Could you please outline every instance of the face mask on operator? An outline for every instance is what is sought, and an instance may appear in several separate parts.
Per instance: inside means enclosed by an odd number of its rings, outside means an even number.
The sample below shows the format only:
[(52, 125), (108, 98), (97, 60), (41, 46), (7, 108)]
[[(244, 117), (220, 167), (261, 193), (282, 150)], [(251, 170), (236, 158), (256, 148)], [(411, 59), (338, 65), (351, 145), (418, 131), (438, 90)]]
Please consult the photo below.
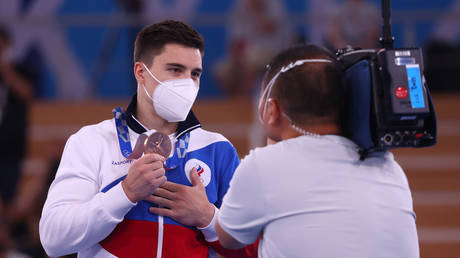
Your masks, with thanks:
[(153, 106), (158, 115), (169, 122), (177, 122), (185, 120), (197, 96), (199, 87), (195, 84), (193, 80), (189, 78), (183, 79), (178, 79), (166, 80), (162, 82), (157, 79), (147, 67), (144, 63), (144, 67), (153, 79), (159, 83), (151, 96), (147, 91), (143, 83), (142, 85), (145, 92), (152, 100)]

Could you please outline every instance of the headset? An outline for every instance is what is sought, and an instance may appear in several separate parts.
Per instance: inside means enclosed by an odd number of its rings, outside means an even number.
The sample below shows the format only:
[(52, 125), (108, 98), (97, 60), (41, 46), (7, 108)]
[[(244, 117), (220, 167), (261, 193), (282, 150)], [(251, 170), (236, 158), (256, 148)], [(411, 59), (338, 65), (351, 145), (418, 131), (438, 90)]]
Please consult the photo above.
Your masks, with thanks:
[(394, 38), (391, 34), (391, 24), (390, 20), (391, 10), (391, 0), (382, 0), (382, 16), (383, 20), (382, 37), (378, 40), (383, 48), (377, 49), (357, 49), (349, 48), (336, 50), (337, 59), (344, 67), (345, 71), (342, 85), (344, 90), (345, 98), (342, 120), (342, 129), (344, 135), (352, 140), (359, 146), (361, 159), (364, 160), (370, 153), (384, 151), (391, 149), (405, 147), (426, 147), (435, 145), (437, 140), (437, 125), (435, 112), (429, 89), (423, 74), (424, 68), (422, 52), (421, 48), (393, 48)]

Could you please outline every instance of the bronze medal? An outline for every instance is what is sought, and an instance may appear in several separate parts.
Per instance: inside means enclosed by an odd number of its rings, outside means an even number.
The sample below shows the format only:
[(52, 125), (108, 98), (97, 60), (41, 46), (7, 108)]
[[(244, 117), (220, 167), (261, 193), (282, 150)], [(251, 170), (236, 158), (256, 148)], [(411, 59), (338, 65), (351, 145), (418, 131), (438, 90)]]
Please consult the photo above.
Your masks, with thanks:
[(156, 132), (152, 134), (145, 140), (144, 147), (145, 148), (144, 153), (148, 154), (149, 153), (156, 153), (162, 156), (166, 159), (168, 158), (171, 152), (171, 142), (169, 138), (166, 134), (160, 132)]
[(141, 157), (144, 152), (146, 154), (151, 153), (155, 153), (163, 156), (166, 160), (169, 156), (171, 151), (172, 146), (171, 142), (169, 138), (166, 134), (160, 132), (156, 132), (148, 136), (145, 134), (141, 134), (138, 138), (132, 152), (128, 157), (128, 159), (137, 159)]

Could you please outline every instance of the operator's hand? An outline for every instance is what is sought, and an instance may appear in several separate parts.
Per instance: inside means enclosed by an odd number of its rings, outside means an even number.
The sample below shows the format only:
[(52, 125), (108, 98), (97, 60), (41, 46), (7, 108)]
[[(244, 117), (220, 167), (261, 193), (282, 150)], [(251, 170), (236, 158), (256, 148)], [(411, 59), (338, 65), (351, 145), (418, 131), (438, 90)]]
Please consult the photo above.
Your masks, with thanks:
[(154, 214), (166, 216), (172, 218), (180, 223), (188, 226), (205, 227), (211, 222), (215, 211), (214, 206), (208, 201), (205, 189), (195, 168), (193, 168), (190, 175), (192, 186), (189, 186), (178, 184), (171, 182), (167, 182), (157, 189), (153, 195), (149, 196), (146, 200), (159, 205), (161, 207), (152, 207), (148, 210)]
[(160, 155), (156, 154), (146, 154), (132, 163), (126, 178), (122, 182), (122, 186), (128, 198), (132, 202), (136, 202), (147, 198), (152, 195), (159, 186), (163, 185), (166, 181), (165, 170), (163, 166), (165, 158)]

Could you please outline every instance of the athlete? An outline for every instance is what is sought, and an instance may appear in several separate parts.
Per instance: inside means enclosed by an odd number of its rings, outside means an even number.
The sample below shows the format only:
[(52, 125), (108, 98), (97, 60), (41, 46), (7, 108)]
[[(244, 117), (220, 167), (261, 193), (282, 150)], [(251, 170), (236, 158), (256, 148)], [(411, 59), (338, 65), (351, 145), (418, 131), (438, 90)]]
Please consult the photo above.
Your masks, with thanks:
[[(126, 110), (119, 108), (113, 110), (114, 118), (97, 124), (83, 127), (67, 141), (58, 171), (49, 191), (40, 222), (40, 239), (48, 255), (53, 257), (78, 252), (79, 257), (208, 257), (216, 250), (227, 256), (245, 256), (247, 251), (235, 252), (220, 248), (214, 228), (215, 216), (239, 160), (234, 147), (222, 135), (203, 130), (191, 109), (197, 95), (202, 71), (203, 39), (197, 31), (183, 22), (169, 20), (145, 27), (136, 37), (134, 53), (134, 74), (138, 84), (137, 91)], [(172, 143), (171, 152), (164, 157), (160, 154), (148, 152), (135, 158), (131, 155), (138, 139), (143, 139), (154, 133), (163, 133)], [(155, 194), (168, 196), (170, 201), (181, 204), (176, 206), (158, 199)], [(162, 207), (169, 207), (164, 215), (153, 214)], [(163, 145), (159, 142), (155, 147), (161, 149)]]

